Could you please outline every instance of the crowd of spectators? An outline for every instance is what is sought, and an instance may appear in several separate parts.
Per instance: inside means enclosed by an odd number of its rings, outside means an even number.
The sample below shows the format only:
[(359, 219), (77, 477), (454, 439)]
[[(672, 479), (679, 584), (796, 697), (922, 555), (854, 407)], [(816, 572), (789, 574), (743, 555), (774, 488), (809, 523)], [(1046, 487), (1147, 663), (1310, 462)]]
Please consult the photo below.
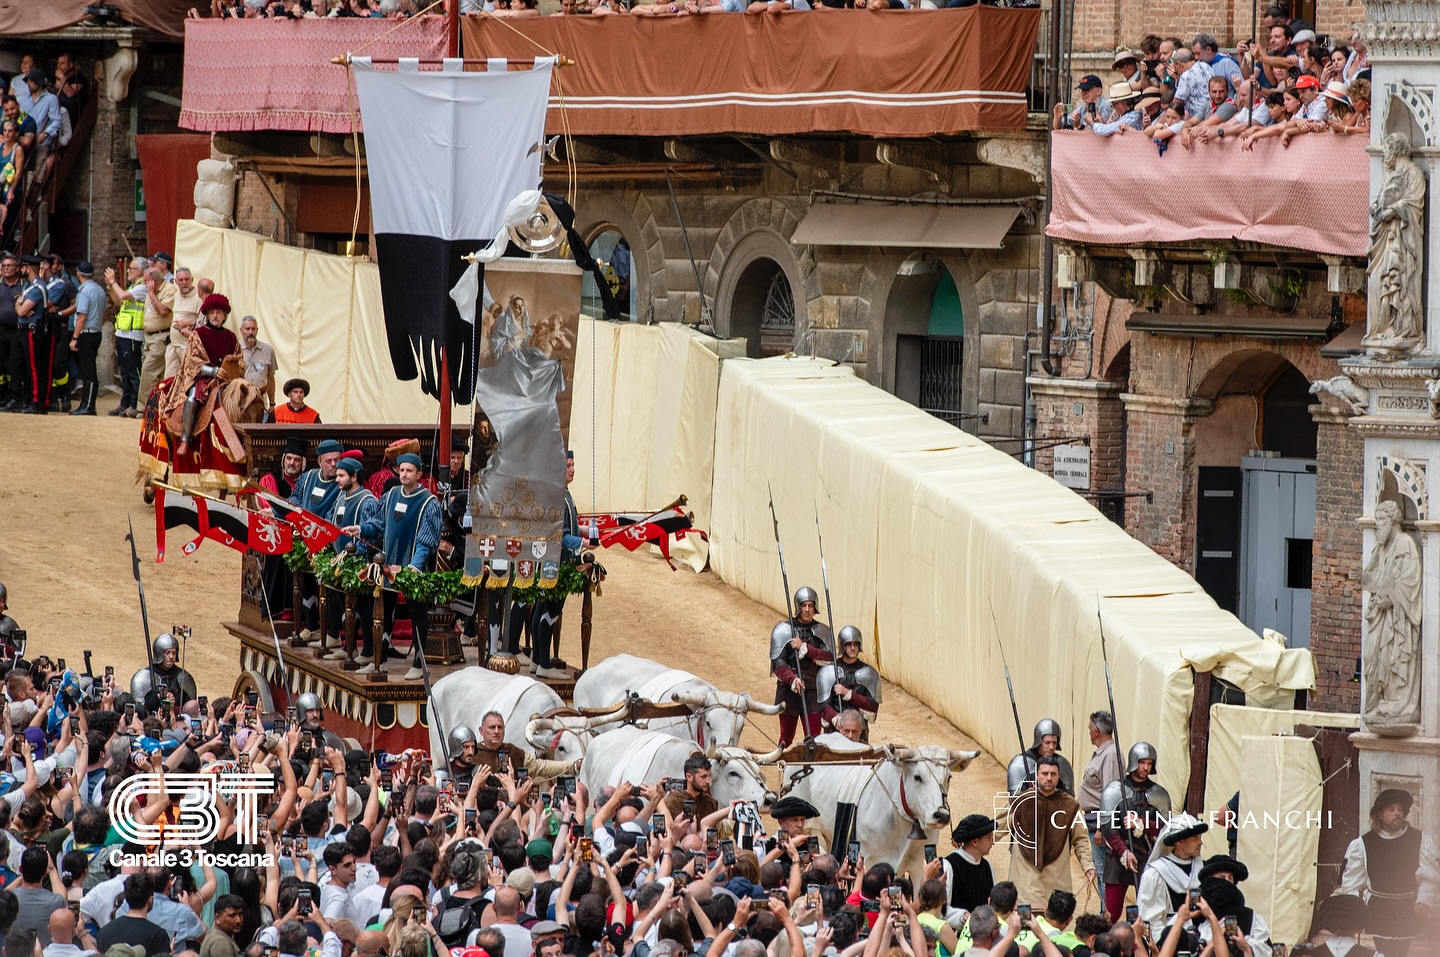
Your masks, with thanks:
[(1265, 14), (1261, 39), (1241, 41), (1233, 52), (1223, 51), (1214, 35), (1199, 34), (1187, 45), (1181, 38), (1150, 35), (1142, 40), (1138, 51), (1123, 47), (1116, 51), (1112, 66), (1121, 78), (1107, 87), (1098, 75), (1085, 75), (1078, 85), (1078, 103), (1055, 107), (1054, 121), (1056, 128), (1087, 129), (1100, 136), (1139, 135), (1152, 139), (1162, 152), (1175, 140), (1185, 148), (1233, 139), (1248, 151), (1258, 139), (1277, 138), (1287, 147), (1295, 136), (1320, 133), (1369, 135), (1371, 90), (1369, 65), (1364, 41), (1353, 32), (1347, 42), (1317, 33), (1308, 23), (1289, 18), (1281, 7), (1271, 7)]
[(69, 144), (90, 89), (90, 81), (70, 54), (60, 54), (52, 71), (45, 69), (36, 57), (25, 53), (19, 61), (19, 70), (10, 77), (0, 100), (4, 115), (0, 122), (0, 248), (8, 248), (20, 221), (26, 192), (44, 184), (60, 151)]

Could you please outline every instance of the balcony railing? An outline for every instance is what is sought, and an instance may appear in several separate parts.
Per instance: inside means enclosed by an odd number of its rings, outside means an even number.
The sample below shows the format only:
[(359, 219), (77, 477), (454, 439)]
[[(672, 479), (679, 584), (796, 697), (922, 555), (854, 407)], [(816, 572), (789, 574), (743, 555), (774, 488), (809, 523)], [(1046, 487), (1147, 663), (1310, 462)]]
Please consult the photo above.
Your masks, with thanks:
[[(720, 13), (686, 17), (560, 16), (502, 21), (466, 17), (462, 28), (463, 54), (471, 58), (528, 58), (548, 49), (578, 61), (558, 74), (547, 124), (554, 133), (562, 129), (560, 86), (571, 134), (665, 136), (735, 133), (771, 135), (816, 132), (843, 132), (907, 138), (970, 131), (1011, 131), (1025, 128), (1028, 89), (1040, 10), (977, 6), (962, 9), (897, 11), (837, 10), (756, 15)], [(201, 131), (276, 130), (347, 133), (356, 123), (344, 69), (328, 62), (336, 55), (361, 48), (371, 56), (437, 58), (444, 49), (444, 20), (425, 16), (370, 44), (395, 21), (339, 20), (298, 22), (193, 20), (187, 24), (182, 126)]]

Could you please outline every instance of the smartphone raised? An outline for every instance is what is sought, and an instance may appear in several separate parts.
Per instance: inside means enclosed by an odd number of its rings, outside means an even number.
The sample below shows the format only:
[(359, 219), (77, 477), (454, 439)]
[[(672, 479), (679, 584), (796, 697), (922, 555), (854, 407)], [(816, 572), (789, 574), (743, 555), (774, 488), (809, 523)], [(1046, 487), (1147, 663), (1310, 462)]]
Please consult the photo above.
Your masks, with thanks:
[(1125, 906), (1125, 919), (1127, 923), (1134, 923), (1138, 918), (1138, 905), (1131, 904)]
[(806, 895), (807, 907), (813, 910), (818, 910), (820, 906), (820, 885), (816, 884), (808, 884), (806, 890)]
[(719, 849), (722, 861), (727, 866), (732, 866), (736, 864), (735, 847), (733, 840), (726, 839), (719, 842)]
[(246, 692), (245, 700), (247, 707), (253, 708), (258, 705), (258, 692), (253, 690)]
[(705, 841), (707, 848), (711, 848), (715, 847), (718, 840), (718, 832), (716, 828), (707, 828), (705, 834)]
[(648, 839), (642, 836), (636, 838), (635, 845), (636, 858), (645, 859), (648, 855)]
[(477, 814), (477, 808), (466, 808), (464, 813), (465, 815), (465, 821), (467, 830), (473, 829), (475, 825)]
[(496, 765), (495, 769), (496, 773), (508, 773), (510, 766), (509, 756), (508, 752), (504, 750), (499, 750), (496, 756)]
[(924, 859), (927, 864), (933, 862), (937, 856), (937, 845), (932, 843), (928, 843), (924, 845)]
[(209, 704), (208, 696), (202, 695), (198, 697), (198, 709), (201, 716), (205, 716), (208, 710)]
[(1029, 930), (1031, 926), (1032, 905), (1028, 903), (1024, 903), (1017, 906), (1017, 912), (1019, 916), (1021, 929), (1024, 930)]
[(72, 735), (77, 735), (80, 731), (80, 719), (78, 714), (71, 714), (69, 718), (69, 724)]
[(658, 812), (653, 814), (650, 822), (652, 834), (663, 835), (666, 831), (666, 820), (664, 814)]
[(820, 855), (820, 846), (818, 836), (810, 835), (807, 840), (807, 850), (812, 857)]
[(902, 905), (903, 889), (898, 885), (890, 885), (887, 890), (888, 891), (890, 910), (897, 911), (902, 909)]
[(1223, 918), (1223, 926), (1225, 934), (1229, 937), (1234, 937), (1238, 936), (1238, 920), (1236, 916), (1232, 915)]
[(297, 915), (302, 917), (310, 915), (312, 911), (311, 891), (307, 888), (300, 888), (297, 904)]
[(579, 843), (580, 855), (582, 862), (588, 863), (593, 861), (594, 857), (594, 848), (593, 839), (589, 837), (581, 837)]
[(576, 794), (576, 780), (575, 776), (562, 776), (556, 779), (556, 789), (557, 795)]
[(847, 857), (847, 861), (853, 866), (858, 864), (861, 850), (860, 843), (856, 841), (852, 841), (848, 843)]
[(687, 799), (683, 801), (682, 807), (682, 811), (685, 815), (693, 817), (695, 810), (695, 802), (691, 799)]

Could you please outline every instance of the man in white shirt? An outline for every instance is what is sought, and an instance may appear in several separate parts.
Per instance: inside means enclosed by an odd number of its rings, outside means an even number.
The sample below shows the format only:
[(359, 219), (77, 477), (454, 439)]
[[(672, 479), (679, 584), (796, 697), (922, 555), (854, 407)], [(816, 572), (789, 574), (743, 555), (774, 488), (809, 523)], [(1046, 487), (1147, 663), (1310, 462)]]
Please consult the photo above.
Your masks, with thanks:
[(98, 952), (94, 948), (94, 940), (86, 933), (77, 933), (76, 918), (69, 908), (58, 908), (49, 916), (48, 929), (51, 941), (42, 951), (44, 957), (97, 957)]
[(32, 105), (31, 93), (26, 82), (26, 76), (36, 65), (33, 56), (26, 54), (21, 57), (19, 71), (10, 82), (10, 92), (17, 100), (21, 110), (28, 114)]
[(1369, 920), (1365, 928), (1375, 939), (1377, 949), (1387, 957), (1405, 957), (1412, 937), (1440, 904), (1440, 858), (1433, 838), (1408, 825), (1408, 815), (1415, 799), (1407, 789), (1391, 788), (1381, 791), (1372, 804), (1369, 831), (1351, 842), (1336, 895), (1353, 895), (1366, 904)]
[(324, 859), (329, 871), (329, 881), (321, 889), (320, 908), (327, 920), (349, 919), (357, 923), (361, 920), (351, 916), (351, 891), (356, 871), (356, 861), (346, 842), (341, 840), (325, 846)]
[(533, 953), (533, 942), (529, 931), (519, 925), (520, 895), (516, 889), (507, 885), (496, 889), (493, 904), (495, 919), (490, 928), (499, 931), (504, 936), (506, 943), (504, 957), (530, 957)]
[(178, 373), (187, 348), (187, 333), (194, 329), (200, 318), (200, 307), (203, 299), (189, 268), (182, 267), (174, 272), (174, 281), (176, 292), (172, 309), (172, 321), (166, 353), (165, 377), (172, 377)]
[(354, 893), (351, 898), (350, 909), (353, 919), (358, 926), (367, 926), (371, 918), (381, 912), (381, 903), (391, 880), (399, 873), (402, 857), (399, 848), (391, 845), (381, 845), (370, 851), (371, 863), (377, 872), (377, 881), (371, 885)]

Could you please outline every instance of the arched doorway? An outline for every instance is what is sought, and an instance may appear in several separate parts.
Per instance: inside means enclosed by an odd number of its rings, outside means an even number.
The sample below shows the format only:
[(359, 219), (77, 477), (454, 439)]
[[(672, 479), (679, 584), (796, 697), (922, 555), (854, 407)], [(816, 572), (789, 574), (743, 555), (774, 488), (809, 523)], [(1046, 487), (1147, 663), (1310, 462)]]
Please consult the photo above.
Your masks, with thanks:
[[(605, 225), (594, 233), (588, 244), (590, 254), (600, 264), (602, 273), (616, 297), (621, 311), (621, 320), (634, 320), (638, 315), (638, 286), (634, 274), (634, 262), (631, 243), (616, 227)], [(582, 279), (582, 313), (599, 318), (604, 315), (603, 303), (593, 273), (585, 272)]]
[(958, 427), (964, 422), (966, 370), (965, 317), (959, 289), (952, 273), (935, 257), (927, 253), (917, 253), (900, 264), (886, 303), (886, 324), (895, 334), (893, 381), (895, 395)]
[(1280, 355), (1255, 349), (1228, 355), (1202, 381), (1196, 396), (1213, 401), (1213, 413), (1197, 421), (1194, 432), (1197, 469), (1196, 536), (1196, 578), (1212, 597), (1255, 631), (1269, 628), (1287, 636), (1292, 648), (1309, 645), (1313, 544), (1315, 520), (1317, 426), (1307, 410), (1311, 402), (1307, 377)]
[(745, 267), (736, 281), (730, 311), (729, 336), (748, 340), (747, 355), (754, 358), (786, 354), (795, 349), (796, 311), (794, 292), (789, 279), (781, 265), (773, 259), (761, 257), (754, 260)]

